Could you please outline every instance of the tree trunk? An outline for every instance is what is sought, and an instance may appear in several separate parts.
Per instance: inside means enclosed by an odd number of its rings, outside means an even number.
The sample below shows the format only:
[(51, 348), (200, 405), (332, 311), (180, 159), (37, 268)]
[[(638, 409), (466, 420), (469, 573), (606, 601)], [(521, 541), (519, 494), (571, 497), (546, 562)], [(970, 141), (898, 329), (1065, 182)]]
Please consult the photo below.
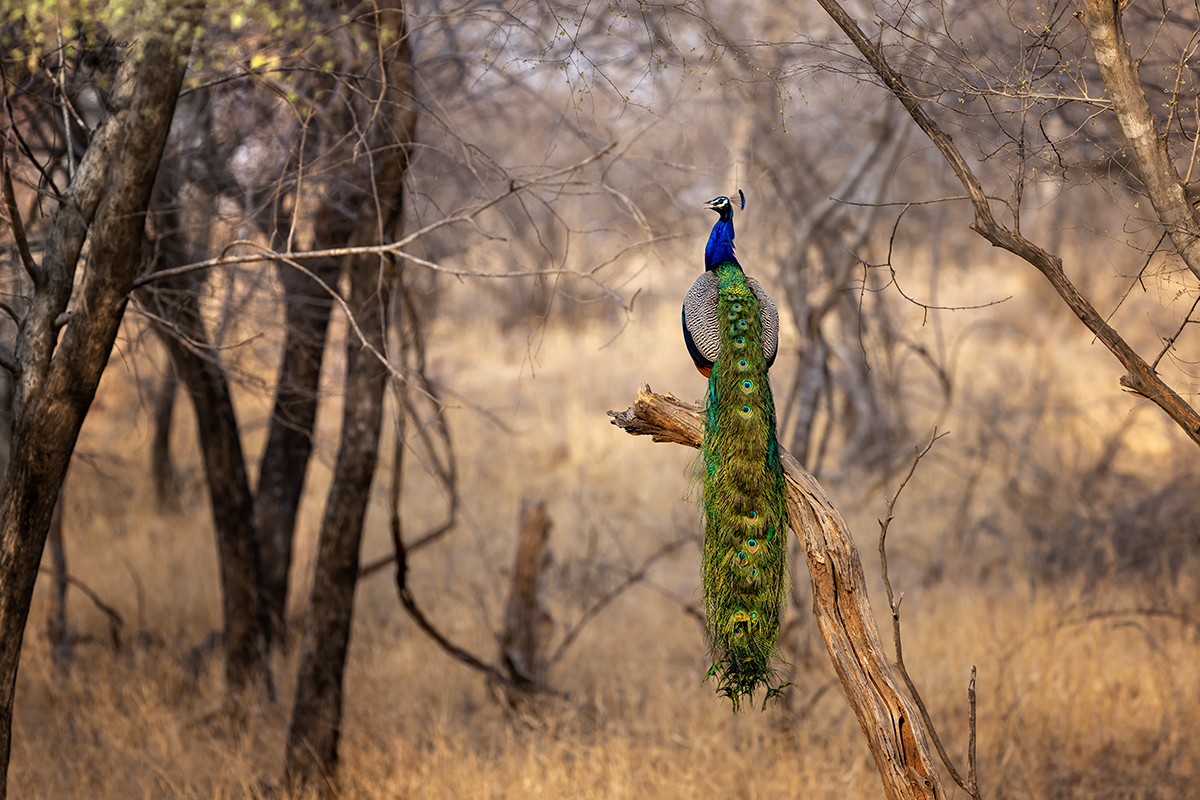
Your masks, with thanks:
[(151, 446), (151, 471), (158, 509), (162, 511), (178, 511), (180, 507), (180, 489), (179, 478), (173, 463), (171, 451), (171, 435), (178, 382), (178, 374), (173, 365), (169, 363), (153, 402), (153, 430)]
[[(267, 626), (266, 633), (268, 646), (286, 642), (286, 605), (296, 519), (312, 447), (312, 433), (318, 405), (319, 382), (332, 303), (329, 293), (309, 276), (287, 265), (279, 265), (280, 277), (286, 296), (286, 336), (267, 445), (261, 460), (255, 499), (255, 511), (261, 563), (261, 589)], [(324, 261), (310, 265), (313, 272), (329, 286), (336, 287), (339, 268), (337, 262)]]
[[(305, 624), (295, 705), (287, 745), (285, 769), (287, 782), (297, 793), (306, 787), (331, 788), (337, 768), (343, 694), (343, 674), (350, 633), (354, 596), (359, 568), (359, 546), (378, 453), (384, 395), (389, 372), (351, 331), (346, 342), (346, 388), (341, 441), (319, 539), (315, 576)], [(374, 259), (357, 259), (349, 269), (351, 285), (349, 303), (365, 336), (377, 349), (383, 349), (383, 306), (387, 299), (379, 295), (380, 277)]]
[[(359, 571), (359, 545), (378, 452), (384, 394), (390, 372), (380, 359), (386, 343), (385, 326), (389, 292), (396, 279), (394, 262), (386, 258), (351, 257), (345, 262), (350, 284), (349, 306), (362, 333), (363, 341), (351, 330), (347, 335), (346, 389), (341, 441), (320, 534), (314, 582), (306, 617), (294, 711), (285, 754), (285, 782), (296, 793), (312, 787), (326, 793), (335, 788), (343, 696), (343, 677), (351, 625), (354, 593)], [(360, 95), (377, 99), (379, 104), (361, 108), (357, 118), (374, 120), (364, 134), (372, 159), (355, 158), (356, 182), (347, 180), (342, 186), (359, 187), (337, 204), (326, 198), (317, 232), (348, 231), (348, 245), (375, 243), (384, 238), (399, 239), (403, 230), (403, 181), (417, 124), (412, 64), (403, 2), (378, 2), (362, 18), (370, 27), (368, 53), (384, 52), (386, 75), (360, 81)], [(331, 217), (340, 208), (356, 210), (357, 215), (338, 226)], [(351, 108), (343, 107), (346, 124), (351, 122)]]
[[(198, 293), (206, 279), (200, 272), (167, 277), (137, 291), (146, 306), (155, 309), (160, 334), (176, 373), (193, 403), (217, 543), (222, 597), (227, 686), (232, 694), (251, 687), (273, 693), (268, 664), (259, 586), (260, 570), (254, 521), (254, 499), (249, 486), (240, 433), (228, 382), (217, 349), (211, 345), (200, 311)], [(181, 210), (185, 207), (183, 166), (173, 162), (158, 180), (151, 228), (158, 232), (153, 247), (157, 272), (195, 261), (208, 242), (194, 242), (188, 235), (189, 226)], [(236, 713), (241, 707), (235, 704), (229, 708)]]
[(48, 535), (48, 543), (51, 555), (51, 588), (47, 614), (47, 634), (51, 646), (53, 663), (61, 670), (65, 668), (71, 657), (71, 645), (66, 610), (68, 578), (64, 543), (62, 534), (63, 520), (64, 486), (60, 488), (58, 500), (55, 506)]
[[(0, 489), (0, 800), (6, 796), (6, 778), (11, 749), (12, 717), (22, 640), (52, 514), (77, 437), (112, 349), (128, 296), (141, 264), (145, 214), (191, 48), (189, 36), (175, 41), (155, 34), (165, 23), (143, 32), (140, 59), (128, 58), (118, 71), (108, 104), (108, 116), (96, 131), (59, 208), (40, 264), (28, 264), (35, 290), (17, 341), (18, 385), (13, 405), (14, 425), (11, 454)], [(201, 6), (174, 7), (177, 23), (195, 30)], [(90, 228), (88, 267), (76, 286), (76, 267)], [(78, 298), (66, 316), (71, 296)]]
[(174, 310), (177, 330), (191, 341), (187, 344), (171, 332), (164, 332), (163, 339), (177, 372), (193, 402), (217, 540), (220, 568), (226, 660), (226, 676), (229, 689), (235, 692), (253, 686), (269, 690), (271, 686), (266, 653), (259, 589), (259, 566), (255, 549), (254, 504), (248, 481), (239, 430), (226, 376), (216, 357), (216, 353), (207, 347), (207, 337), (199, 317), (194, 293), (186, 291)]

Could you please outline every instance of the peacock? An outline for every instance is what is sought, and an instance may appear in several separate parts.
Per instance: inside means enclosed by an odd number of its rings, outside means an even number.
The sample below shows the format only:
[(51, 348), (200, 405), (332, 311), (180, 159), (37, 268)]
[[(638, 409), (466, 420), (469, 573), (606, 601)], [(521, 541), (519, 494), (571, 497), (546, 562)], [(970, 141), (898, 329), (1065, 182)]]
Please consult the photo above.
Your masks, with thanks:
[[(684, 341), (697, 369), (709, 379), (700, 466), (705, 524), (702, 552), (702, 581), (707, 624), (715, 661), (707, 676), (717, 678), (719, 693), (729, 697), (736, 712), (743, 697), (751, 698), (759, 685), (767, 687), (767, 700), (784, 688), (774, 684), (775, 644), (779, 630), (782, 604), (788, 590), (787, 551), (788, 518), (783, 470), (775, 430), (776, 415), (767, 373), (778, 353), (778, 309), (757, 280), (745, 275), (734, 253), (733, 201), (722, 195), (704, 204), (719, 215), (705, 248), (705, 270), (685, 296), (682, 313)], [(746, 198), (739, 189), (742, 210)]]

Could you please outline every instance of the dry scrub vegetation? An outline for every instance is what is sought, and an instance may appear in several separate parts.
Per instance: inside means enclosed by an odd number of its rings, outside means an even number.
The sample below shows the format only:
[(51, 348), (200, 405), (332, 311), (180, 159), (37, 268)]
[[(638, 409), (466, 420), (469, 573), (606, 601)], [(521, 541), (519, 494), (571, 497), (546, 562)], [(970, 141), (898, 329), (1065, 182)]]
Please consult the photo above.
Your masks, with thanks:
[[(980, 782), (986, 798), (1193, 798), (1200, 787), (1200, 639), (1198, 631), (1200, 496), (1196, 453), (1157, 410), (1118, 392), (1110, 361), (1050, 299), (1033, 273), (982, 267), (987, 248), (970, 245), (971, 273), (947, 269), (940, 291), (964, 306), (1016, 294), (1018, 299), (979, 311), (944, 313), (922, 327), (922, 311), (888, 297), (915, 342), (953, 344), (955, 392), (948, 411), (914, 365), (905, 399), (919, 424), (951, 431), (922, 464), (900, 500), (888, 540), (893, 584), (902, 593), (906, 660), (953, 757), (966, 752), (966, 682), (977, 665)], [(789, 612), (784, 642), (793, 685), (783, 703), (738, 716), (701, 681), (707, 665), (698, 601), (698, 549), (690, 543), (659, 563), (590, 624), (549, 675), (563, 696), (511, 711), (480, 676), (447, 656), (404, 615), (386, 571), (359, 586), (347, 675), (341, 775), (345, 797), (525, 798), (880, 797), (872, 760), (800, 595)], [(188, 403), (177, 405), (176, 457), (188, 484), (181, 513), (157, 513), (148, 473), (149, 397), (162, 357), (132, 316), (87, 420), (66, 487), (65, 532), (69, 571), (120, 612), (125, 624), (114, 647), (106, 617), (77, 589), (70, 594), (69, 619), (78, 641), (66, 672), (55, 667), (45, 635), (46, 578), (36, 594), (19, 677), (10, 786), (19, 798), (275, 797), (297, 655), (275, 655), (279, 703), (252, 709), (245, 732), (231, 731), (224, 715), (220, 649), (205, 645), (221, 621), (215, 548)], [(559, 639), (595, 600), (667, 541), (699, 532), (691, 450), (628, 438), (609, 425), (604, 410), (626, 407), (641, 381), (688, 399), (703, 392), (678, 336), (678, 303), (694, 266), (671, 259), (642, 273), (646, 291), (627, 326), (597, 313), (567, 324), (568, 313), (500, 328), (470, 285), (447, 288), (431, 340), (431, 372), (461, 398), (449, 412), (460, 459), (465, 515), (450, 536), (412, 556), (410, 584), (432, 619), (452, 640), (489, 659), (494, 656), (522, 497), (545, 498), (554, 522), (548, 601)], [(336, 438), (342, 326), (331, 336), (316, 455), (301, 513), (292, 612), (301, 615)], [(821, 476), (857, 536), (883, 623), (874, 538), (896, 472), (857, 465)], [(261, 446), (272, 394), (261, 383), (275, 343), (267, 337), (225, 352), (242, 366), (237, 404), (252, 464)], [(415, 532), (440, 519), (442, 505), (430, 479), (414, 466), (408, 472), (404, 523)], [(362, 547), (364, 563), (389, 552), (383, 468)], [(907, 275), (914, 284), (928, 260), (913, 256)], [(775, 370), (777, 387), (791, 379), (786, 357)]]

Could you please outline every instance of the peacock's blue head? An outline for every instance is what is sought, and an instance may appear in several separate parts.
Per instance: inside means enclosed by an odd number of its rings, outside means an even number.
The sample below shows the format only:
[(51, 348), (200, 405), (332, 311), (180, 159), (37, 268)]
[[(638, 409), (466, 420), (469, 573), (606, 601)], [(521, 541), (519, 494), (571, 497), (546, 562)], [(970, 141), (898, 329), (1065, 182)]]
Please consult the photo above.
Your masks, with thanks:
[[(728, 196), (719, 196), (704, 204), (705, 207), (718, 212), (721, 221), (726, 222), (731, 221), (734, 210), (734, 205)], [(745, 199), (743, 191), (739, 190), (740, 208), (745, 209)]]
[[(705, 264), (706, 270), (714, 269), (718, 264), (726, 262), (737, 263), (734, 253), (734, 232), (733, 221), (734, 205), (728, 196), (719, 196), (703, 205), (719, 214), (719, 219), (712, 229), (705, 251)], [(744, 193), (739, 189), (740, 206), (743, 210), (745, 206)]]

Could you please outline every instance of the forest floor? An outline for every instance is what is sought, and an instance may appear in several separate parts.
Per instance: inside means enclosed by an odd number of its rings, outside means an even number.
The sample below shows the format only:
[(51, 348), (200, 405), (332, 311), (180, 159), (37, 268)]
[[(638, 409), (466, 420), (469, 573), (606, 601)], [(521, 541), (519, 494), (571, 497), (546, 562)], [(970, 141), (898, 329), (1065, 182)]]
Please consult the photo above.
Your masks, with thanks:
[[(704, 392), (680, 341), (676, 304), (647, 302), (619, 334), (610, 320), (491, 330), (486, 322), (456, 333), (449, 313), (432, 334), (431, 371), (458, 396), (449, 412), (464, 499), (462, 520), (449, 535), (411, 557), (410, 586), (431, 619), (451, 640), (494, 661), (523, 498), (546, 500), (553, 526), (546, 598), (555, 625), (552, 649), (596, 601), (668, 541), (688, 539), (586, 625), (547, 677), (561, 694), (511, 711), (479, 674), (446, 655), (404, 615), (387, 569), (360, 583), (349, 659), (341, 747), (344, 796), (352, 798), (878, 798), (883, 795), (872, 759), (814, 628), (804, 564), (793, 565), (795, 594), (782, 639), (790, 686), (783, 701), (737, 714), (702, 681), (709, 661), (698, 620), (699, 521), (692, 450), (623, 435), (604, 413), (629, 406), (641, 381), (689, 400)], [(934, 422), (952, 435), (938, 443), (902, 494), (889, 536), (891, 580), (903, 601), (904, 655), (953, 759), (966, 771), (968, 675), (977, 667), (979, 780), (984, 798), (1194, 798), (1200, 795), (1200, 572), (1192, 527), (1191, 557), (1176, 558), (1145, 530), (1186, 537), (1200, 507), (1195, 451), (1151, 407), (1134, 410), (1105, 354), (1067, 323), (989, 340), (989, 359), (963, 354), (955, 403), (944, 413), (921, 402), (897, 465), (928, 440)], [(245, 730), (231, 730), (225, 718), (221, 649), (206, 644), (221, 624), (215, 544), (186, 400), (176, 410), (175, 455), (185, 486), (180, 512), (157, 512), (149, 473), (150, 393), (159, 377), (152, 345), (127, 343), (115, 356), (85, 427), (66, 487), (64, 526), (69, 571), (124, 618), (116, 647), (105, 615), (79, 590), (70, 592), (69, 621), (76, 641), (65, 669), (55, 665), (45, 633), (48, 580), (39, 581), (20, 670), (9, 788), (13, 798), (264, 797), (279, 780), (297, 662), (295, 648), (272, 661), (280, 700), (252, 707)], [(885, 619), (875, 523), (901, 476), (890, 471), (828, 468), (820, 476), (858, 541), (877, 617)], [(334, 363), (299, 527), (292, 610), (298, 631), (336, 439), (339, 373)], [(443, 517), (445, 500), (422, 469), (418, 450), (407, 469), (404, 524), (414, 537)], [(261, 450), (270, 393), (251, 375), (236, 398), (251, 459)], [(385, 489), (392, 448), (388, 437), (363, 546), (363, 563), (390, 552)], [(1048, 367), (1021, 349), (1057, 336), (1064, 348), (1050, 356), (1055, 382), (1038, 381)], [(1173, 516), (1139, 505), (1175, 481), (1181, 510)], [(1087, 475), (1119, 431), (1119, 453), (1088, 485)], [(776, 387), (791, 379), (782, 360)]]

